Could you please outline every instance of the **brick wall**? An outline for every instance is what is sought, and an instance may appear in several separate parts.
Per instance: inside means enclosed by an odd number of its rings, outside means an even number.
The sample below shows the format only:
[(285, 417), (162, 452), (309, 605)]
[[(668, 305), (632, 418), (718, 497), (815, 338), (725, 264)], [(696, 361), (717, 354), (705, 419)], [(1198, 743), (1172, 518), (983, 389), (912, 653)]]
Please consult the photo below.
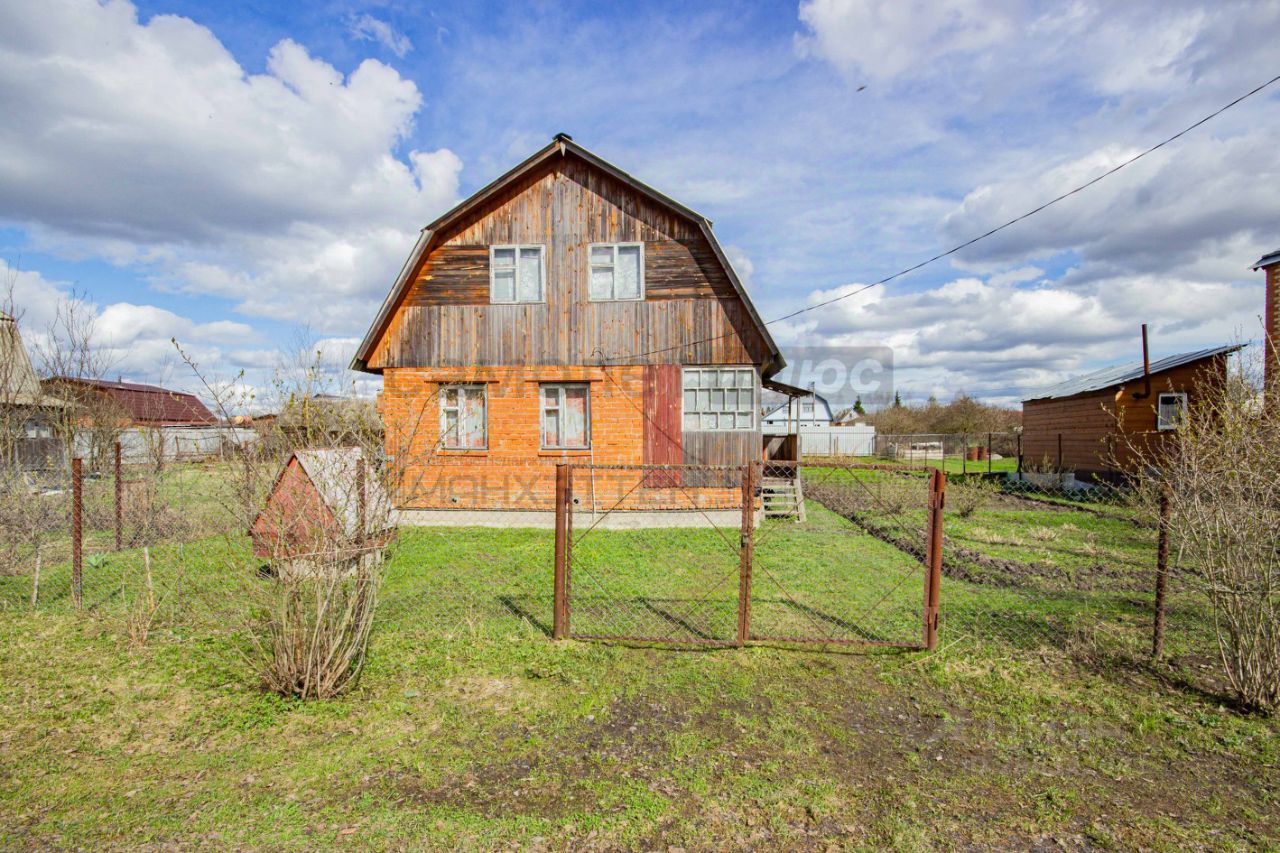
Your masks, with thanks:
[[(480, 510), (492, 509), (553, 510), (555, 467), (560, 462), (603, 465), (640, 465), (643, 461), (644, 367), (638, 366), (585, 367), (530, 366), (526, 367), (404, 368), (386, 369), (380, 407), (387, 429), (386, 449), (399, 487), (395, 502), (401, 508)], [(581, 508), (588, 509), (593, 498), (601, 512), (615, 507), (635, 510), (713, 508), (737, 507), (740, 493), (735, 489), (637, 487), (641, 472), (596, 470), (593, 477), (581, 470), (574, 488)], [(541, 441), (540, 384), (550, 382), (584, 382), (590, 385), (591, 450), (542, 450)], [(439, 388), (450, 383), (484, 384), (487, 391), (487, 449), (480, 451), (452, 450), (439, 447), (440, 425)]]
[(1265, 312), (1264, 317), (1266, 386), (1270, 389), (1275, 387), (1274, 383), (1280, 382), (1277, 372), (1280, 368), (1280, 264), (1273, 264), (1265, 268), (1266, 278)]

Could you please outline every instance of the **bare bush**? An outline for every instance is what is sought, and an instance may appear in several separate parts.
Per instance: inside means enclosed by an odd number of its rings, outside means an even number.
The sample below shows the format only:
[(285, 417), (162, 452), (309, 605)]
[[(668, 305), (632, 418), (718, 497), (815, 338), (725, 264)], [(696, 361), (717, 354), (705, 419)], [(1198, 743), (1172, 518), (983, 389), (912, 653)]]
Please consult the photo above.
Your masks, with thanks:
[(947, 507), (949, 511), (962, 518), (969, 518), (980, 509), (990, 504), (997, 493), (998, 489), (982, 480), (973, 480), (964, 482), (954, 481), (947, 488)]
[(1211, 602), (1220, 658), (1226, 677), (1242, 704), (1259, 708), (1275, 708), (1280, 702), (1280, 547), (1276, 544), (1280, 522), (1280, 370), (1273, 370), (1270, 380), (1262, 380), (1257, 357), (1225, 378), (1206, 374), (1193, 391), (1186, 416), (1177, 430), (1161, 443), (1136, 435), (1127, 442), (1128, 449), (1138, 461), (1139, 493), (1152, 515), (1161, 490), (1167, 489), (1170, 510), (1169, 533), (1181, 576), (1201, 588)]
[(392, 507), (384, 484), (390, 475), (383, 461), (382, 432), (370, 423), (371, 408), (352, 394), (333, 393), (318, 359), (310, 365), (278, 371), (267, 401), (249, 395), (238, 382), (218, 386), (204, 379), (196, 364), (182, 356), (200, 376), (225, 423), (235, 411), (274, 402), (279, 414), (262, 428), (258, 442), (238, 446), (226, 456), (225, 491), (219, 499), (230, 523), (223, 528), (250, 532), (254, 561), (227, 567), (225, 582), (238, 585), (232, 597), (244, 605), (243, 615), (253, 651), (251, 662), (265, 687), (281, 694), (306, 698), (328, 698), (353, 686), (363, 669), (373, 628), (386, 551), (393, 537)]

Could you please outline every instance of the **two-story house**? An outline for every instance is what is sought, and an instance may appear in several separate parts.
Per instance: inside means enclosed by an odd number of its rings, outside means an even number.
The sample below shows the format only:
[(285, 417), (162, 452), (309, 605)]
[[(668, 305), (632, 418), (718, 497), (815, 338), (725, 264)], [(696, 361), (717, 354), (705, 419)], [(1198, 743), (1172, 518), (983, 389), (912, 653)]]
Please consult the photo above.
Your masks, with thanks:
[[(551, 510), (556, 462), (604, 465), (741, 465), (761, 458), (760, 388), (785, 362), (704, 218), (586, 150), (563, 135), (426, 227), (358, 350), (351, 368), (382, 375), (387, 450), (402, 481), (395, 499), (400, 506), (444, 521), (439, 512), (466, 510), (471, 521), (482, 511)], [(713, 482), (670, 474), (637, 481), (628, 509), (689, 507), (687, 491), (697, 488), (708, 506), (740, 500)]]

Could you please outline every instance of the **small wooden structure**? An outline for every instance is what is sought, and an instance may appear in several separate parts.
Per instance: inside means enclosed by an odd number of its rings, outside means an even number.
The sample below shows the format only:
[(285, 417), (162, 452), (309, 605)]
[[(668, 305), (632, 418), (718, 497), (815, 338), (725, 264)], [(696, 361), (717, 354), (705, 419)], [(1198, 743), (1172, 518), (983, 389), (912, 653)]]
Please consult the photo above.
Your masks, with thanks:
[(389, 501), (375, 473), (369, 470), (361, 448), (296, 450), (284, 465), (250, 531), (255, 556), (271, 560), (279, 575), (314, 576), (326, 571), (353, 572), (358, 566), (376, 564), (393, 528)]
[(1225, 382), (1228, 356), (1242, 347), (1238, 345), (1228, 345), (1170, 356), (1152, 363), (1146, 361), (1109, 367), (1056, 385), (1023, 402), (1022, 457), (1025, 469), (1063, 471), (1094, 475), (1110, 473), (1128, 467), (1130, 443), (1157, 444), (1171, 433), (1210, 383)]

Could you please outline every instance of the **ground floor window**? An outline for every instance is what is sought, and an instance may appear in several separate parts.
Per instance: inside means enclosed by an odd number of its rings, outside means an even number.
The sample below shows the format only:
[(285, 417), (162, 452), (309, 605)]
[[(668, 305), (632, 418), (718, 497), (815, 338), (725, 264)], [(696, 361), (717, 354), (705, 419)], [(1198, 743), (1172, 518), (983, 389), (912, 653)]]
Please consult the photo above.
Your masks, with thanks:
[(543, 449), (585, 449), (590, 447), (589, 385), (581, 384), (548, 384), (541, 387), (542, 407), (541, 420)]
[(719, 367), (715, 368), (685, 368), (683, 376), (683, 426), (685, 430), (750, 430), (755, 428), (757, 402), (755, 369), (748, 367)]
[(448, 449), (485, 449), (487, 445), (487, 400), (484, 385), (445, 386), (440, 392), (441, 408), (441, 445)]

